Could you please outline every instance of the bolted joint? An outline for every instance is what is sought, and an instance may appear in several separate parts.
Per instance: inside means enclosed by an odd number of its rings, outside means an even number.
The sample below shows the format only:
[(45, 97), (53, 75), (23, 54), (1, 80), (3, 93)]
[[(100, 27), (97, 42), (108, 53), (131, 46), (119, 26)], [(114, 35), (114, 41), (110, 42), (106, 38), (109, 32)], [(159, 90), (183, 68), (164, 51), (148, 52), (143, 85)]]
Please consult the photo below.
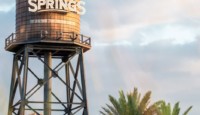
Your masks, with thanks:
[(77, 54), (81, 54), (81, 48), (76, 48), (76, 52)]
[(65, 114), (70, 113), (70, 109), (68, 108), (67, 108), (63, 111), (65, 111)]
[(81, 105), (81, 107), (86, 107), (86, 103), (84, 102), (82, 102)]
[(52, 75), (54, 78), (58, 77), (58, 71), (54, 71), (53, 70)]
[(16, 58), (17, 60), (21, 60), (21, 55), (17, 55)]
[(28, 104), (28, 100), (26, 99), (25, 99), (21, 102), (23, 105), (27, 105)]
[(26, 98), (24, 101), (25, 106), (26, 105), (28, 104), (28, 100)]
[(64, 62), (64, 63), (68, 61), (69, 58), (67, 57), (62, 57), (62, 62)]
[(41, 87), (44, 83), (44, 80), (42, 79), (38, 79), (38, 83)]

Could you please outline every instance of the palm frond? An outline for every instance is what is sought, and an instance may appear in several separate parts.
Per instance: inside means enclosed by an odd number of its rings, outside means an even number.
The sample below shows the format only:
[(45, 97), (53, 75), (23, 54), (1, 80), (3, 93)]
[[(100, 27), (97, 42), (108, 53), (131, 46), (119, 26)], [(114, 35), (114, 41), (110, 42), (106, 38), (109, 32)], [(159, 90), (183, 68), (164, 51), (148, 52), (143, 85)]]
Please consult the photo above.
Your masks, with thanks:
[(144, 115), (162, 115), (159, 109), (159, 105), (164, 102), (162, 101), (158, 101), (156, 102), (151, 105), (144, 111)]
[(142, 99), (139, 106), (139, 110), (142, 115), (143, 113), (146, 109), (150, 101), (151, 92), (150, 91), (146, 93)]
[(180, 112), (179, 103), (178, 101), (174, 106), (172, 113), (172, 115), (179, 115)]
[(121, 114), (123, 115), (127, 113), (127, 108), (128, 110), (127, 105), (127, 103), (126, 98), (123, 91), (119, 91), (119, 94), (120, 96), (118, 101), (120, 105), (121, 109)]
[(107, 104), (106, 104), (109, 109), (112, 113), (114, 115), (119, 115), (119, 114), (115, 108)]
[(118, 103), (118, 102), (114, 97), (110, 95), (109, 98), (110, 101), (118, 113), (121, 114), (122, 112), (120, 105), (120, 103)]
[(128, 103), (127, 101), (128, 106), (127, 104), (128, 108), (128, 114), (132, 115), (130, 114), (135, 115), (136, 115), (137, 111), (136, 113), (137, 109), (136, 103), (132, 95), (127, 95)]
[(192, 108), (192, 106), (190, 106), (183, 114), (183, 115), (187, 115)]
[[(103, 110), (104, 110), (104, 112), (101, 111), (100, 112), (102, 115), (113, 115), (112, 112), (109, 109), (102, 107)], [(105, 113), (104, 113), (105, 112)]]

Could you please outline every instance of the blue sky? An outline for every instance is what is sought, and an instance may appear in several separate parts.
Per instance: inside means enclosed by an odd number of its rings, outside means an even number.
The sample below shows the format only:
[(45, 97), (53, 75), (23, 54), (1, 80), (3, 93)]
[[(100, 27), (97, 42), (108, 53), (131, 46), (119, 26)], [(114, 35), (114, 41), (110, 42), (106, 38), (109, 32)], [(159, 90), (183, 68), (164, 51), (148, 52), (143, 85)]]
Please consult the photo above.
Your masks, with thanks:
[[(124, 0), (92, 0), (86, 2), (87, 13), (82, 16), (81, 24), (81, 29), (82, 33), (92, 37), (93, 46), (91, 50), (85, 54), (85, 58), (87, 81), (87, 88), (89, 103), (89, 110), (91, 115), (98, 115), (101, 107), (108, 103), (108, 96), (109, 94), (117, 96), (119, 90), (121, 89), (127, 92), (131, 91), (134, 87), (138, 87), (139, 91), (143, 93), (151, 89), (152, 93), (152, 101), (156, 101), (162, 99), (172, 103), (179, 101), (181, 102), (181, 107), (183, 110), (191, 105), (195, 106), (190, 113), (192, 115), (198, 115), (200, 108), (200, 82), (200, 45), (200, 13), (199, 0), (126, 0), (124, 3)], [(0, 0), (0, 20), (1, 24), (0, 29), (0, 57), (1, 61), (0, 68), (0, 115), (4, 115), (6, 111), (7, 107), (11, 71), (12, 53), (4, 51), (4, 39), (11, 33), (15, 31), (14, 28), (15, 23), (14, 0)]]

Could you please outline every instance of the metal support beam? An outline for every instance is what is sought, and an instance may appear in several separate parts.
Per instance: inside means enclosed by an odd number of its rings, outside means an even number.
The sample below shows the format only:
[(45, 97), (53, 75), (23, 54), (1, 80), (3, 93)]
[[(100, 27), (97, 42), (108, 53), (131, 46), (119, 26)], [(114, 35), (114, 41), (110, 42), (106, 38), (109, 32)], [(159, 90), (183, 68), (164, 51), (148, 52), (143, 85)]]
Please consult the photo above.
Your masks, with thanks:
[(23, 73), (24, 71), (23, 76), (23, 81), (22, 90), (21, 94), (22, 92), (21, 97), (22, 95), (21, 99), (22, 103), (21, 101), (20, 111), (20, 115), (25, 115), (25, 111), (26, 99), (26, 93), (27, 85), (28, 71), (28, 58), (29, 60), (28, 55), (28, 50), (27, 46), (25, 46), (24, 55), (24, 63), (23, 61), (24, 65), (24, 68)]
[[(38, 112), (43, 112), (43, 115), (52, 115), (54, 111), (59, 113), (57, 114), (70, 115), (77, 115), (75, 114), (89, 115), (88, 111), (86, 90), (85, 77), (84, 64), (83, 55), (83, 51), (81, 47), (77, 47), (66, 49), (61, 48), (63, 54), (60, 54), (59, 48), (55, 49), (55, 47), (47, 46), (41, 46), (34, 47), (34, 45), (27, 45), (22, 48), (14, 55), (13, 62), (12, 76), (11, 80), (10, 93), (8, 115), (27, 115), (29, 111), (37, 114), (37, 115), (41, 114)], [(45, 67), (40, 68), (45, 70), (41, 72), (39, 76), (35, 71), (29, 64), (31, 65), (32, 58), (38, 59), (40, 61), (35, 64), (40, 63)], [(37, 99), (35, 94), (40, 91), (44, 91), (44, 100), (33, 101), (32, 99)], [(53, 79), (57, 79), (56, 83), (60, 83), (62, 84), (60, 88), (64, 89), (54, 90), (52, 89), (52, 85)], [(28, 84), (28, 79), (35, 79), (36, 83), (31, 85)], [(60, 62), (53, 66), (56, 68), (52, 68), (52, 63), (54, 60), (54, 58), (57, 62), (59, 58)], [(63, 92), (63, 96), (58, 93), (57, 95), (57, 91), (64, 91)], [(59, 56), (55, 52), (59, 51)], [(52, 98), (57, 99), (52, 102)], [(52, 108), (59, 106), (61, 108)], [(35, 104), (41, 105), (36, 107)], [(70, 63), (75, 61), (75, 64)], [(17, 98), (20, 97), (20, 99)]]
[(47, 82), (44, 86), (44, 115), (51, 115), (51, 104), (48, 102), (51, 102), (51, 98), (52, 86), (52, 80), (50, 79), (52, 76), (52, 72), (46, 65), (48, 65), (51, 69), (52, 65), (52, 56), (51, 52), (45, 52), (44, 57), (44, 63), (47, 63), (44, 66), (44, 81), (48, 81)]
[[(69, 64), (67, 64), (65, 65), (66, 77), (66, 83), (69, 87), (70, 85), (70, 75), (69, 68)], [(66, 88), (66, 92), (67, 102), (70, 103), (70, 95), (71, 93), (69, 88), (67, 86)], [(70, 104), (68, 104), (67, 106), (69, 109)]]
[(14, 99), (13, 98), (15, 94), (16, 89), (15, 91), (16, 77), (16, 71), (17, 67), (16, 69), (17, 62), (15, 54), (13, 57), (13, 62), (12, 75), (10, 89), (9, 105), (8, 108), (8, 115), (12, 115), (13, 109), (12, 104), (13, 106), (13, 101)]
[(83, 115), (88, 115), (89, 114), (88, 111), (87, 100), (86, 85), (85, 77), (84, 62), (83, 54), (83, 50), (82, 48), (79, 55), (80, 57), (80, 68), (81, 76), (82, 88), (83, 88), (82, 92), (83, 96), (84, 106)]

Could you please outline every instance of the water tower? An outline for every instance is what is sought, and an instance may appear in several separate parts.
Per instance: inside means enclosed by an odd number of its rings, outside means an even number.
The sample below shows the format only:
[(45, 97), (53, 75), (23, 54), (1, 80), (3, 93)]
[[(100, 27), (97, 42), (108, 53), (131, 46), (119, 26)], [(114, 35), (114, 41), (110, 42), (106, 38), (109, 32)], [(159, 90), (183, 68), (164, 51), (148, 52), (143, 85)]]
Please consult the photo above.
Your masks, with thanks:
[[(80, 15), (74, 11), (70, 11), (65, 8), (70, 4), (78, 10), (82, 10), (76, 6), (81, 0), (76, 0), (72, 2), (69, 0), (16, 0), (16, 32), (11, 34), (5, 41), (5, 48), (6, 50), (14, 53), (10, 91), (8, 115), (26, 115), (32, 113), (45, 115), (49, 115), (53, 114), (58, 115), (72, 115), (77, 114), (84, 115), (88, 115), (87, 96), (86, 90), (85, 77), (83, 53), (91, 49), (91, 38), (80, 34)], [(42, 74), (38, 75), (33, 66), (29, 65), (34, 62), (37, 66), (37, 70), (42, 70)], [(41, 97), (37, 97), (31, 100), (34, 95), (42, 89)], [(59, 84), (53, 84), (55, 80), (59, 81)], [(61, 97), (55, 92), (59, 92), (63, 95)], [(33, 60), (36, 60), (40, 62), (31, 61)], [(42, 101), (38, 99), (42, 97)]]

